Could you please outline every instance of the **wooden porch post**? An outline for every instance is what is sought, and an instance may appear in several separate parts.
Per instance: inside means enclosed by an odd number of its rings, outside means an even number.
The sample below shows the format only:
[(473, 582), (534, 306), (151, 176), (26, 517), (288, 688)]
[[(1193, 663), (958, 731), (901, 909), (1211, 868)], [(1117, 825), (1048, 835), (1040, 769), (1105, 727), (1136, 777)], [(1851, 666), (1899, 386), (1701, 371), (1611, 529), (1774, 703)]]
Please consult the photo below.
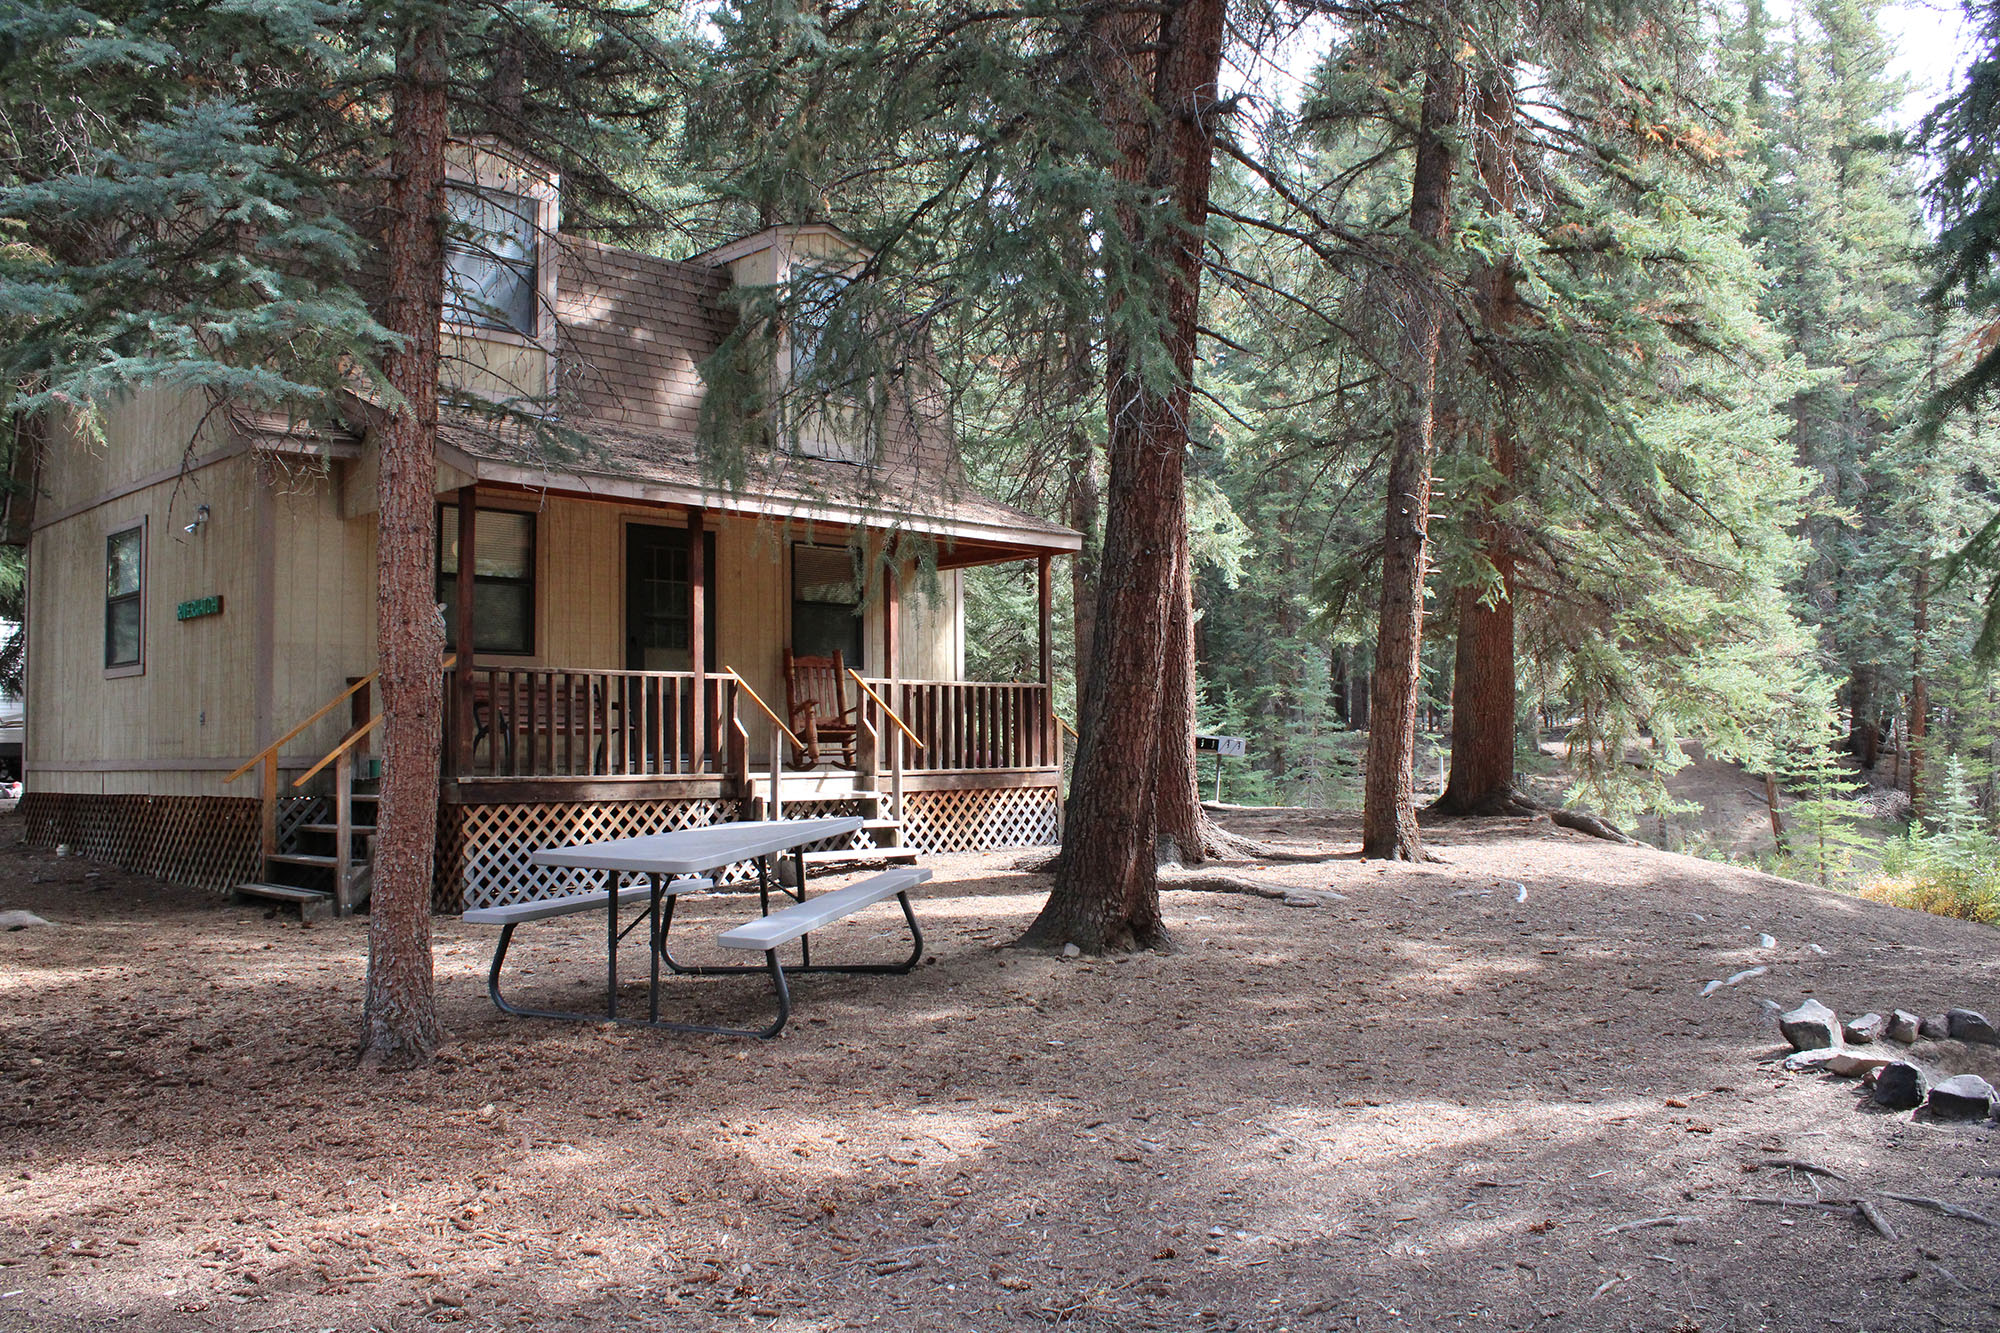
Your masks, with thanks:
[(691, 615), (690, 638), (693, 704), (690, 732), (691, 772), (704, 772), (714, 745), (706, 726), (711, 714), (705, 705), (706, 609), (705, 509), (696, 507), (688, 511), (690, 602)]
[(1058, 755), (1059, 733), (1054, 713), (1051, 624), (1052, 606), (1051, 556), (1044, 552), (1037, 561), (1038, 593), (1038, 679), (1043, 687), (1044, 715), (1039, 721), (1042, 733), (1040, 747), (1042, 760)]
[(1052, 604), (1051, 557), (1045, 553), (1038, 558), (1038, 657), (1039, 681), (1046, 686), (1052, 683), (1052, 655), (1051, 624)]
[(898, 661), (899, 639), (899, 581), (892, 558), (890, 562), (885, 562), (884, 577), (884, 646), (883, 675), (892, 682), (899, 678)]
[[(456, 611), (456, 649), (454, 727), (455, 739), (453, 761), (453, 775), (464, 776), (472, 771), (475, 733), (473, 667), (475, 663), (475, 643), (476, 483), (457, 489), (457, 566), (455, 576)], [(491, 739), (498, 744), (498, 728)]]
[[(900, 697), (900, 581), (895, 561), (897, 555), (893, 550), (884, 564), (884, 672), (887, 683), (886, 697), (891, 707), (901, 713), (905, 703)], [(904, 819), (903, 780), (908, 742), (901, 730), (883, 718), (883, 737), (890, 743), (891, 800), (895, 819)]]

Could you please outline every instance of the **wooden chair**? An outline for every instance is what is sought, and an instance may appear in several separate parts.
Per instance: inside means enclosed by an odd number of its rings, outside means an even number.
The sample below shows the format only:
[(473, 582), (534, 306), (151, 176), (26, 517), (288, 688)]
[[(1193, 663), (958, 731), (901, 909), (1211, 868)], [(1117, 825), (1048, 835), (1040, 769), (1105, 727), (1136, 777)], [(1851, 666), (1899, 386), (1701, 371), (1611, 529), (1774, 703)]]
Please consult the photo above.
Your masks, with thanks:
[(797, 766), (811, 768), (821, 763), (821, 745), (840, 750), (839, 765), (851, 769), (856, 766), (855, 754), (859, 725), (859, 702), (849, 703), (848, 677), (843, 656), (836, 651), (831, 657), (795, 656), (786, 649), (784, 659), (788, 725), (802, 743), (794, 748)]

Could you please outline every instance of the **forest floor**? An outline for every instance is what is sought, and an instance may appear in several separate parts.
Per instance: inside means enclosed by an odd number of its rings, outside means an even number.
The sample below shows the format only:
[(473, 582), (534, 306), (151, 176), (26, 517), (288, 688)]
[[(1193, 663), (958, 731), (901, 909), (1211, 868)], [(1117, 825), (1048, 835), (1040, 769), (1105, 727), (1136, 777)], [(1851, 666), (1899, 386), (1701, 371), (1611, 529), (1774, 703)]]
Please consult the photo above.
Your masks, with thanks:
[[(352, 1066), (366, 922), (301, 923), (14, 845), (16, 825), (0, 823), (0, 908), (28, 908), (54, 923), (0, 936), (0, 1329), (69, 1330), (754, 1329), (1637, 1329), (1650, 1330), (1991, 1329), (2000, 1324), (2000, 1232), (1873, 1194), (1927, 1195), (2000, 1219), (2000, 1128), (1875, 1112), (1850, 1082), (1785, 1072), (1761, 997), (1789, 1006), (1808, 993), (1843, 1011), (2000, 1007), (2000, 934), (1699, 860), (1590, 840), (1537, 822), (1496, 819), (1433, 830), (1444, 863), (1414, 867), (1342, 859), (1231, 870), (1248, 880), (1344, 894), (1307, 908), (1249, 895), (1173, 890), (1164, 901), (1177, 950), (1116, 960), (1029, 955), (1003, 947), (1030, 921), (1049, 884), (1013, 854), (940, 857), (918, 905), (931, 957), (908, 977), (802, 977), (793, 1026), (771, 1043), (505, 1019), (482, 992), (491, 931), (438, 921), (438, 1001), (452, 1040), (433, 1068), (372, 1078)], [(586, 1004), (601, 985), (601, 926), (572, 917), (523, 934), (524, 994)], [(1294, 850), (1352, 852), (1353, 819), (1300, 810), (1236, 810), (1231, 826)], [(758, 982), (676, 981), (669, 1000), (716, 1016), (762, 1013)], [(1844, 1211), (1763, 1206), (1740, 1197), (1840, 1198), (1867, 1191), (1899, 1237), (1887, 1240)], [(894, 952), (888, 916), (850, 928), (845, 944)], [(1760, 966), (1769, 972), (1702, 999), (1703, 982)], [(1844, 1181), (1779, 1166), (1812, 1161)]]

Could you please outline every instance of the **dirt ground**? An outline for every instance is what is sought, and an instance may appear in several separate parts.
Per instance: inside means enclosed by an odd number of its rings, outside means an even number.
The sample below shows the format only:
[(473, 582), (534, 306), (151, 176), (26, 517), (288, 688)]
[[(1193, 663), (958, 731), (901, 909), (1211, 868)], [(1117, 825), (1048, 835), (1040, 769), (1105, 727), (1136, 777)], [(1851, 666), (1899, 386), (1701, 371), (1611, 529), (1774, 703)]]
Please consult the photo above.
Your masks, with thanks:
[[(1242, 871), (1250, 879), (1346, 895), (1309, 908), (1238, 894), (1170, 892), (1165, 905), (1178, 950), (1115, 961), (1031, 956), (1007, 949), (1047, 890), (1013, 855), (942, 857), (919, 905), (930, 956), (912, 975), (802, 977), (793, 1027), (767, 1043), (503, 1018), (483, 995), (492, 931), (438, 922), (439, 995), (452, 1043), (433, 1069), (372, 1079), (352, 1068), (366, 923), (300, 923), (13, 845), (18, 825), (0, 825), (0, 908), (29, 908), (55, 923), (0, 936), (0, 1328), (45, 1330), (768, 1329), (1632, 1329), (1992, 1329), (2000, 1326), (2000, 1230), (1879, 1198), (1879, 1189), (1935, 1197), (2000, 1220), (2000, 1129), (1871, 1111), (1850, 1082), (1782, 1072), (1761, 996), (1788, 1005), (1809, 993), (1843, 1011), (2000, 1007), (2000, 935), (1698, 860), (1606, 844), (1523, 821), (1485, 821), (1432, 832), (1446, 864), (1413, 868), (1343, 859)], [(523, 932), (523, 996), (582, 1005), (601, 993), (601, 926), (590, 916)], [(1287, 847), (1351, 851), (1352, 820), (1298, 811), (1242, 811), (1231, 825)], [(768, 998), (753, 981), (672, 982), (675, 1011), (756, 1019)], [(1895, 1241), (1834, 1210), (1761, 1206), (1739, 1196), (1842, 1199), (1857, 1190), (1876, 1198)], [(893, 907), (817, 946), (894, 954)], [(741, 899), (704, 904), (690, 938), (744, 915)], [(1702, 983), (1760, 965), (1770, 971), (1701, 999)], [(1814, 1162), (1845, 1181), (1774, 1167), (1779, 1158)]]

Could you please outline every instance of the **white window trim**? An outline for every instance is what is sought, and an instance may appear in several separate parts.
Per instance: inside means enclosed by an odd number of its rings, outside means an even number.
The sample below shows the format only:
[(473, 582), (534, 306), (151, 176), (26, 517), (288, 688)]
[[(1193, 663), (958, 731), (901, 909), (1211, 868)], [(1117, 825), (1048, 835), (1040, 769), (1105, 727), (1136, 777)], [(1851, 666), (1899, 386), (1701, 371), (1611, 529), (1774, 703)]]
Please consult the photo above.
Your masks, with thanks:
[[(136, 662), (117, 666), (103, 665), (102, 676), (107, 679), (136, 677), (144, 674), (147, 656), (147, 606), (149, 569), (149, 518), (143, 515), (135, 520), (123, 520), (102, 529), (100, 549), (108, 559), (108, 545), (112, 539), (125, 533), (136, 531), (139, 535), (139, 586), (137, 597), (139, 612), (139, 631), (138, 658)], [(100, 619), (99, 634), (100, 663), (107, 646), (103, 638), (109, 625)], [(108, 595), (100, 602), (108, 617)]]

